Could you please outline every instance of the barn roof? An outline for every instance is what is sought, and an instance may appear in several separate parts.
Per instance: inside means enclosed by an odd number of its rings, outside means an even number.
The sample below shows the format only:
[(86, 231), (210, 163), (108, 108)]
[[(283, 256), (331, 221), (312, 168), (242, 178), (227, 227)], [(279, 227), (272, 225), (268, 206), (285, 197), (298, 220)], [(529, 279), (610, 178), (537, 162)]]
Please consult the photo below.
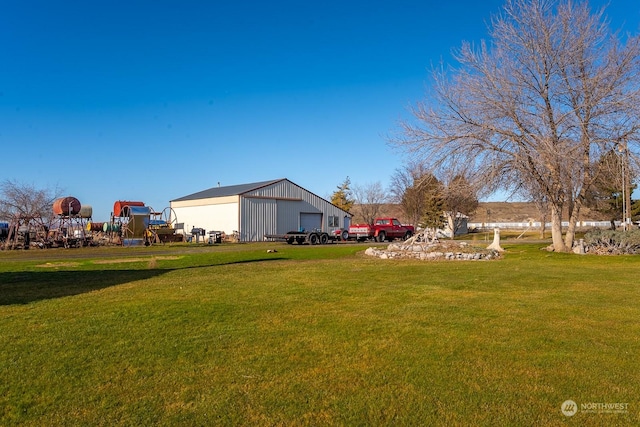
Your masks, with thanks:
[[(265, 187), (275, 184), (282, 181), (286, 181), (300, 188), (303, 188), (284, 177), (279, 179), (243, 184), (221, 187), (214, 187), (169, 201), (174, 202), (194, 200), (231, 196), (238, 196)], [(321, 197), (316, 196), (328, 203), (342, 210), (350, 216), (352, 216), (351, 212), (345, 211), (329, 201)], [(310, 192), (308, 193), (315, 194)]]
[(287, 179), (282, 178), (274, 180), (251, 183), (220, 187), (214, 187), (172, 200), (173, 201), (180, 201), (197, 200), (202, 199), (239, 195), (264, 187), (265, 187)]

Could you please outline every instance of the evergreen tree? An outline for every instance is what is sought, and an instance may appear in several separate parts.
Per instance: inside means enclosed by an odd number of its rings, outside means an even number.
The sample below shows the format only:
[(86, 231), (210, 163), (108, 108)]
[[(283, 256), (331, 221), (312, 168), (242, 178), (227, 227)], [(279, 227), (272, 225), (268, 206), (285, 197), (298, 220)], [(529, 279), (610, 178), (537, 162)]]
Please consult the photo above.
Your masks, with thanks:
[(442, 227), (444, 219), (443, 215), (444, 203), (444, 186), (433, 174), (429, 173), (421, 177), (415, 185), (416, 190), (419, 192), (422, 206), (421, 211), (421, 225), (426, 228), (437, 229)]
[(411, 185), (406, 188), (402, 197), (400, 203), (406, 216), (412, 219), (413, 225), (420, 225), (427, 228), (439, 228), (442, 224), (443, 200), (442, 196), (443, 190), (442, 184), (431, 174), (427, 174), (416, 178)]
[(410, 163), (401, 169), (397, 169), (392, 177), (390, 189), (392, 199), (402, 207), (403, 214), (408, 221), (415, 226), (422, 226), (428, 228), (439, 228), (443, 225), (444, 188), (441, 182), (430, 172), (426, 170), (422, 164), (416, 163)]
[(350, 178), (347, 176), (345, 180), (341, 184), (337, 186), (337, 190), (332, 194), (331, 199), (331, 203), (349, 213), (354, 204), (354, 200), (352, 195)]

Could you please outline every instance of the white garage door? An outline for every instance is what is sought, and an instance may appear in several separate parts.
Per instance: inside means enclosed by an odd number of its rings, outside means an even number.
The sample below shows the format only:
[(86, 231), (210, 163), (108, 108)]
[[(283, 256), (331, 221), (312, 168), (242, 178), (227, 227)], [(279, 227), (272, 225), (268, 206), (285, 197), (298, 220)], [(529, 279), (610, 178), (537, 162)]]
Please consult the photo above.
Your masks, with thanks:
[(300, 227), (306, 231), (311, 231), (315, 229), (322, 229), (322, 213), (300, 213)]

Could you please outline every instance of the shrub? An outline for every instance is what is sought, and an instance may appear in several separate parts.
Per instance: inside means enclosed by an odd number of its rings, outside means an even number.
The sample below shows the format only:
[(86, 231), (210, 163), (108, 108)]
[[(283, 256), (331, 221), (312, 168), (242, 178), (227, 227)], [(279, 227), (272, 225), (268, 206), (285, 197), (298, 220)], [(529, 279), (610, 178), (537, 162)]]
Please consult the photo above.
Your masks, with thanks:
[(588, 252), (615, 254), (636, 254), (640, 253), (640, 230), (621, 231), (609, 230), (603, 230), (595, 229), (585, 234), (584, 239)]

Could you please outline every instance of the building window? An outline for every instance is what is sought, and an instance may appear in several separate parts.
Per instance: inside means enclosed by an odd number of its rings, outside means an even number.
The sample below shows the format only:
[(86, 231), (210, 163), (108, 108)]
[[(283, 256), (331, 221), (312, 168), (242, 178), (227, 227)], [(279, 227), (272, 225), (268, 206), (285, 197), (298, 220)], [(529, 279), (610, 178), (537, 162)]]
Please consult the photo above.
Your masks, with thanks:
[(329, 227), (339, 227), (339, 217), (337, 216), (330, 216), (328, 217), (329, 221)]

